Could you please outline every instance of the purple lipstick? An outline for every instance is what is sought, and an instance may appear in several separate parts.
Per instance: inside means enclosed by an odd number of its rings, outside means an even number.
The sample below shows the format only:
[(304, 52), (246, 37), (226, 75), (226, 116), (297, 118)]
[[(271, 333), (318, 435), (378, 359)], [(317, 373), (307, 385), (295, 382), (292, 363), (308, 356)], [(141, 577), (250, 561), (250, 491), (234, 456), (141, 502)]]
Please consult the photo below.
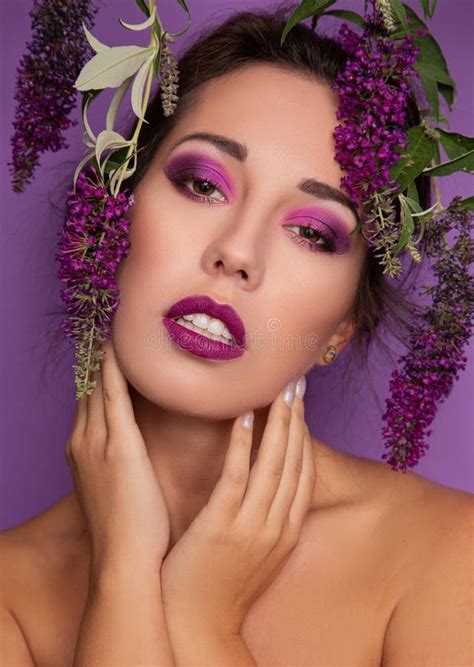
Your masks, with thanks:
[[(239, 315), (230, 305), (220, 304), (207, 295), (194, 295), (184, 298), (173, 304), (163, 318), (164, 324), (171, 338), (183, 349), (203, 358), (222, 360), (228, 360), (242, 356), (245, 351), (245, 338), (246, 334), (244, 325)], [(206, 335), (190, 329), (176, 321), (179, 316), (202, 313), (214, 318), (219, 319), (227, 328), (232, 337), (227, 343), (211, 339)]]

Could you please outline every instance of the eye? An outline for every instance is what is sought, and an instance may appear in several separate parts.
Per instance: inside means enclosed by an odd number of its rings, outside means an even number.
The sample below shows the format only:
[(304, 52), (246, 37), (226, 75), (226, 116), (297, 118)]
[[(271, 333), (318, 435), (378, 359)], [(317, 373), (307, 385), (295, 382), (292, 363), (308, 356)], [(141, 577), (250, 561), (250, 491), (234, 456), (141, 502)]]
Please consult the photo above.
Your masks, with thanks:
[[(187, 174), (184, 176), (172, 178), (172, 181), (178, 189), (182, 190), (184, 194), (194, 200), (200, 200), (204, 203), (214, 205), (214, 202), (223, 202), (227, 201), (226, 198), (218, 187), (216, 183), (209, 178), (200, 178), (193, 174)], [(216, 198), (209, 195), (214, 191), (222, 196), (222, 198)]]
[(335, 252), (336, 248), (334, 240), (328, 235), (322, 233), (310, 226), (300, 225), (286, 226), (286, 228), (290, 230), (295, 229), (303, 230), (303, 237), (297, 232), (290, 232), (297, 242), (310, 248), (310, 250), (331, 253)]

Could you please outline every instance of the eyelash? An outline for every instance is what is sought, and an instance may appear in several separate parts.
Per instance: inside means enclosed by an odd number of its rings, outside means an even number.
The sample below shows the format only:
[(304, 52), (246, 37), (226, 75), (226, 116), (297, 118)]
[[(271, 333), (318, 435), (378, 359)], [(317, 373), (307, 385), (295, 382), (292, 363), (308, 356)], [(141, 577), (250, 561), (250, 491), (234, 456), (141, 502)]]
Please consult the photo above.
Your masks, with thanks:
[[(187, 174), (186, 177), (172, 178), (172, 181), (179, 190), (183, 191), (185, 195), (194, 200), (197, 200), (207, 205), (214, 206), (216, 201), (206, 195), (199, 195), (190, 191), (187, 187), (187, 183), (200, 182), (207, 182), (212, 188), (217, 190), (223, 194), (215, 183), (209, 178), (196, 178), (195, 175)], [(300, 236), (295, 232), (290, 232), (291, 236), (295, 239), (296, 242), (307, 247), (314, 252), (322, 252), (332, 254), (337, 250), (333, 239), (319, 232), (310, 226), (300, 225), (291, 225), (291, 227), (297, 227), (301, 229), (311, 229), (318, 237), (324, 241), (324, 245), (312, 242), (311, 240), (305, 239)]]

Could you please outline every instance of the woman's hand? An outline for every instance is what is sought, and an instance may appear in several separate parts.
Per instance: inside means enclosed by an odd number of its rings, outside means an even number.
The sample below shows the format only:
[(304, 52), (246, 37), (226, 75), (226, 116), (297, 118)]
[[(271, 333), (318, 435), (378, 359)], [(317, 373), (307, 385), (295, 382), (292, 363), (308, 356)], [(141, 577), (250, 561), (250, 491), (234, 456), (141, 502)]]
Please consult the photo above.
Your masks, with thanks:
[(94, 566), (130, 558), (131, 565), (146, 562), (156, 562), (157, 574), (167, 548), (170, 534), (169, 517), (163, 494), (147, 453), (143, 438), (135, 419), (127, 383), (117, 363), (112, 341), (107, 341), (101, 346), (106, 355), (101, 362), (101, 369), (94, 374), (97, 383), (92, 396), (83, 396), (78, 402), (72, 432), (66, 446), (66, 457), (71, 470), (79, 503), (87, 520), (91, 541), (91, 554)]
[[(271, 405), (257, 460), (249, 471), (252, 431), (244, 428), (239, 417), (234, 423), (222, 473), (206, 505), (164, 559), (161, 570), (161, 583), (164, 608), (171, 637), (174, 625), (206, 628), (225, 635), (238, 635), (248, 610), (272, 581), (297, 544), (305, 517), (311, 504), (316, 477), (316, 471), (309, 432), (304, 419), (304, 403), (297, 395), (291, 408), (283, 402), (283, 391)], [(176, 637), (182, 632), (176, 628)]]

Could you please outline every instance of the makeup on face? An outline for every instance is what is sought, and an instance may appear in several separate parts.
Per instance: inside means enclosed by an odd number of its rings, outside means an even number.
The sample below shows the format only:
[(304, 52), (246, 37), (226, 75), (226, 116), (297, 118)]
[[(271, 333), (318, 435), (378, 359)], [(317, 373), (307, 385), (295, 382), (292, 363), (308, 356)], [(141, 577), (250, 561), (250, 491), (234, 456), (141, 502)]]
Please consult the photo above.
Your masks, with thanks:
[[(207, 180), (220, 190), (229, 200), (233, 199), (235, 193), (235, 189), (229, 176), (221, 164), (209, 156), (197, 151), (181, 153), (173, 158), (165, 165), (164, 170), (168, 178), (175, 182), (181, 182), (192, 179), (196, 179)], [(200, 198), (197, 194), (195, 198)]]
[[(212, 190), (218, 190), (229, 202), (234, 198), (236, 190), (228, 173), (220, 163), (204, 153), (194, 150), (183, 153), (171, 158), (165, 165), (164, 170), (166, 175), (183, 194), (193, 200), (208, 204), (215, 205), (224, 200), (193, 192), (185, 184), (190, 181), (207, 181)], [(294, 227), (313, 230), (311, 238), (301, 236), (298, 232), (290, 231), (290, 235), (299, 243), (313, 251), (331, 254), (343, 254), (349, 252), (351, 248), (348, 226), (338, 215), (322, 206), (312, 206), (294, 209), (285, 215), (285, 222), (293, 222), (293, 225), (285, 225), (286, 228)]]
[[(340, 217), (324, 208), (315, 206), (294, 209), (285, 216), (285, 223), (293, 221), (295, 226), (309, 227), (313, 229), (325, 239), (329, 247), (337, 254), (343, 254), (349, 252), (351, 245), (351, 241), (347, 224), (340, 219)], [(309, 244), (312, 241), (308, 240)]]

